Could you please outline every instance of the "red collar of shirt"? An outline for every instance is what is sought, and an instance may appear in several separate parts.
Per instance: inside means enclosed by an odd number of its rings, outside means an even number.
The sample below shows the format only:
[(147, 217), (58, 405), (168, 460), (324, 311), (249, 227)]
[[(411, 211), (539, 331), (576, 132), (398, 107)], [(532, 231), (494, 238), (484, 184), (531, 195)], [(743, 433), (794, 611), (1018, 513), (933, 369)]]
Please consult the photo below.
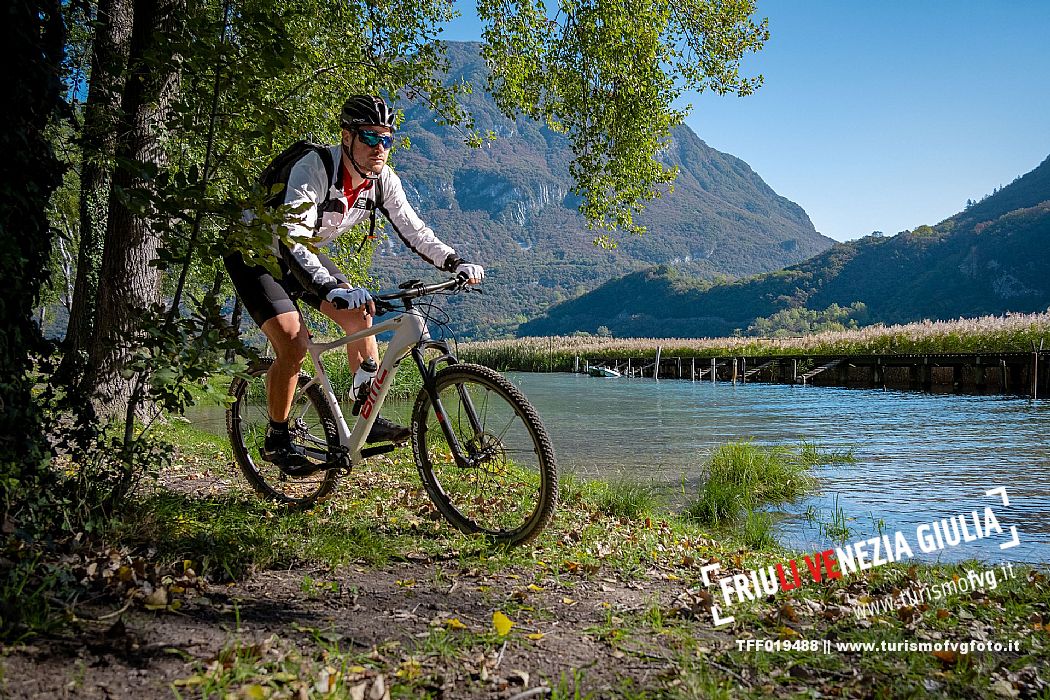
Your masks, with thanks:
[(352, 187), (352, 176), (348, 169), (343, 164), (343, 192), (347, 200), (347, 214), (352, 209), (359, 195), (364, 191), (371, 188), (374, 181), (367, 179), (357, 187)]

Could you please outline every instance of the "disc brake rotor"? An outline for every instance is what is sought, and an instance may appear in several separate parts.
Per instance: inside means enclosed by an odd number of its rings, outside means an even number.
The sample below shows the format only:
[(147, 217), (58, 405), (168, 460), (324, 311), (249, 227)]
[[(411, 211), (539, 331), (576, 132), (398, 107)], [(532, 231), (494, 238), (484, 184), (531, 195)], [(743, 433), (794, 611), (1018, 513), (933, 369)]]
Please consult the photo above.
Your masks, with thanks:
[(466, 450), (472, 462), (472, 467), (486, 472), (490, 474), (496, 474), (503, 470), (507, 461), (506, 452), (501, 440), (491, 433), (482, 432), (466, 443)]

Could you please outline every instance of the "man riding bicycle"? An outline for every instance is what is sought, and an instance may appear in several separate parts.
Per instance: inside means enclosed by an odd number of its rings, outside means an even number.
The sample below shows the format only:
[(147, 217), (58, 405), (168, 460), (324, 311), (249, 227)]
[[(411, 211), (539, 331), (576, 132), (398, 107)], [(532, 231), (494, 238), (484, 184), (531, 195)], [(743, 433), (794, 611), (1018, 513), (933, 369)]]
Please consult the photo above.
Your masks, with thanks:
[[(323, 246), (350, 230), (377, 209), (387, 218), (396, 234), (411, 250), (440, 270), (457, 273), (475, 285), (483, 280), (484, 268), (459, 257), (455, 250), (437, 238), (408, 203), (400, 178), (386, 164), (393, 141), (394, 114), (382, 98), (355, 94), (346, 101), (340, 114), (341, 144), (329, 146), (331, 174), (321, 153), (309, 149), (291, 168), (280, 203), (304, 210), (285, 223), (293, 246), (275, 245), (282, 275), (277, 279), (261, 266), (248, 266), (238, 252), (223, 259), (243, 304), (273, 346), (276, 357), (266, 377), (269, 423), (262, 457), (280, 467), (298, 467), (306, 460), (292, 446), (288, 422), (299, 373), (307, 350), (308, 330), (292, 298), (302, 299), (334, 321), (348, 335), (371, 327), (375, 308), (368, 290), (353, 287), (346, 276), (324, 254), (313, 254), (300, 240), (316, 239)], [(405, 442), (411, 430), (379, 416), (369, 434), (368, 442)], [(365, 359), (379, 357), (374, 335), (346, 345), (351, 373), (355, 373)]]

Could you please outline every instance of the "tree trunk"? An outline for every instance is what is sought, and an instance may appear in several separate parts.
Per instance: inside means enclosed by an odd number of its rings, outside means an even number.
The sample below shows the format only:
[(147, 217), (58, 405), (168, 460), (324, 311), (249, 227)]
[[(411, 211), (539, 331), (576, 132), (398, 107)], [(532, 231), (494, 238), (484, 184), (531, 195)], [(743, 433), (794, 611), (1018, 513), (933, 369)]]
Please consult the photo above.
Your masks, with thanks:
[(122, 117), (116, 149), (117, 165), (113, 175), (100, 277), (96, 321), (91, 348), (90, 377), (100, 412), (112, 415), (124, 412), (135, 383), (122, 375), (133, 348), (134, 335), (145, 310), (159, 300), (159, 272), (148, 263), (156, 259), (160, 241), (149, 205), (143, 214), (129, 208), (125, 193), (136, 191), (149, 193), (152, 185), (143, 175), (143, 166), (162, 167), (166, 161), (159, 135), (168, 107), (177, 87), (178, 74), (174, 62), (158, 60), (159, 46), (174, 28), (180, 0), (135, 0), (133, 29), (130, 41), (129, 74), (122, 96)]
[(0, 89), (9, 106), (0, 111), (0, 214), (0, 277), (5, 289), (0, 298), (0, 416), (0, 521), (5, 529), (13, 524), (31, 530), (32, 510), (45, 519), (50, 513), (40, 505), (50, 492), (46, 484), (52, 473), (44, 463), (48, 449), (42, 426), (42, 417), (33, 395), (34, 378), (31, 373), (35, 353), (45, 348), (33, 315), (47, 271), (54, 235), (45, 213), (50, 196), (62, 182), (62, 168), (44, 131), (50, 122), (63, 109), (60, 65), (66, 40), (60, 1), (9, 0), (5, 3), (0, 38), (6, 57)]
[[(231, 312), (230, 321), (230, 326), (234, 336), (239, 336), (241, 328), (243, 306), (240, 297), (234, 294), (234, 304)], [(236, 355), (236, 351), (232, 349), (228, 349), (225, 354), (225, 358), (227, 362), (233, 362)]]
[(132, 0), (101, 0), (98, 6), (92, 45), (91, 76), (81, 137), (82, 158), (79, 212), (79, 244), (72, 307), (65, 339), (64, 372), (70, 372), (80, 356), (88, 354), (95, 319), (99, 272), (101, 264), (112, 163), (121, 119), (121, 93), (125, 80), (132, 27)]

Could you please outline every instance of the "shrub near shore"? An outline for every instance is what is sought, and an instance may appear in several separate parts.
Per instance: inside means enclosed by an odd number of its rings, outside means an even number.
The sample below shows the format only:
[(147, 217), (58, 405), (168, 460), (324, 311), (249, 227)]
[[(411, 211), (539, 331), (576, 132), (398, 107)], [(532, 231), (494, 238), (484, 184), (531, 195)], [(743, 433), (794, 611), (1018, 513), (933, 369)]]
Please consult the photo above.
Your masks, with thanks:
[(1019, 314), (1002, 317), (994, 316), (948, 321), (932, 321), (890, 326), (877, 325), (854, 330), (821, 333), (793, 338), (766, 338), (744, 337), (681, 339), (642, 338), (622, 339), (591, 336), (560, 336), (548, 338), (526, 338), (468, 343), (460, 346), (460, 359), (504, 370), (543, 371), (572, 371), (577, 357), (594, 361), (621, 359), (628, 357), (653, 359), (658, 347), (662, 347), (663, 357), (705, 358), (741, 356), (842, 355), (865, 355), (921, 353), (1028, 352), (1043, 343), (1050, 348), (1050, 312), (1038, 314)]

